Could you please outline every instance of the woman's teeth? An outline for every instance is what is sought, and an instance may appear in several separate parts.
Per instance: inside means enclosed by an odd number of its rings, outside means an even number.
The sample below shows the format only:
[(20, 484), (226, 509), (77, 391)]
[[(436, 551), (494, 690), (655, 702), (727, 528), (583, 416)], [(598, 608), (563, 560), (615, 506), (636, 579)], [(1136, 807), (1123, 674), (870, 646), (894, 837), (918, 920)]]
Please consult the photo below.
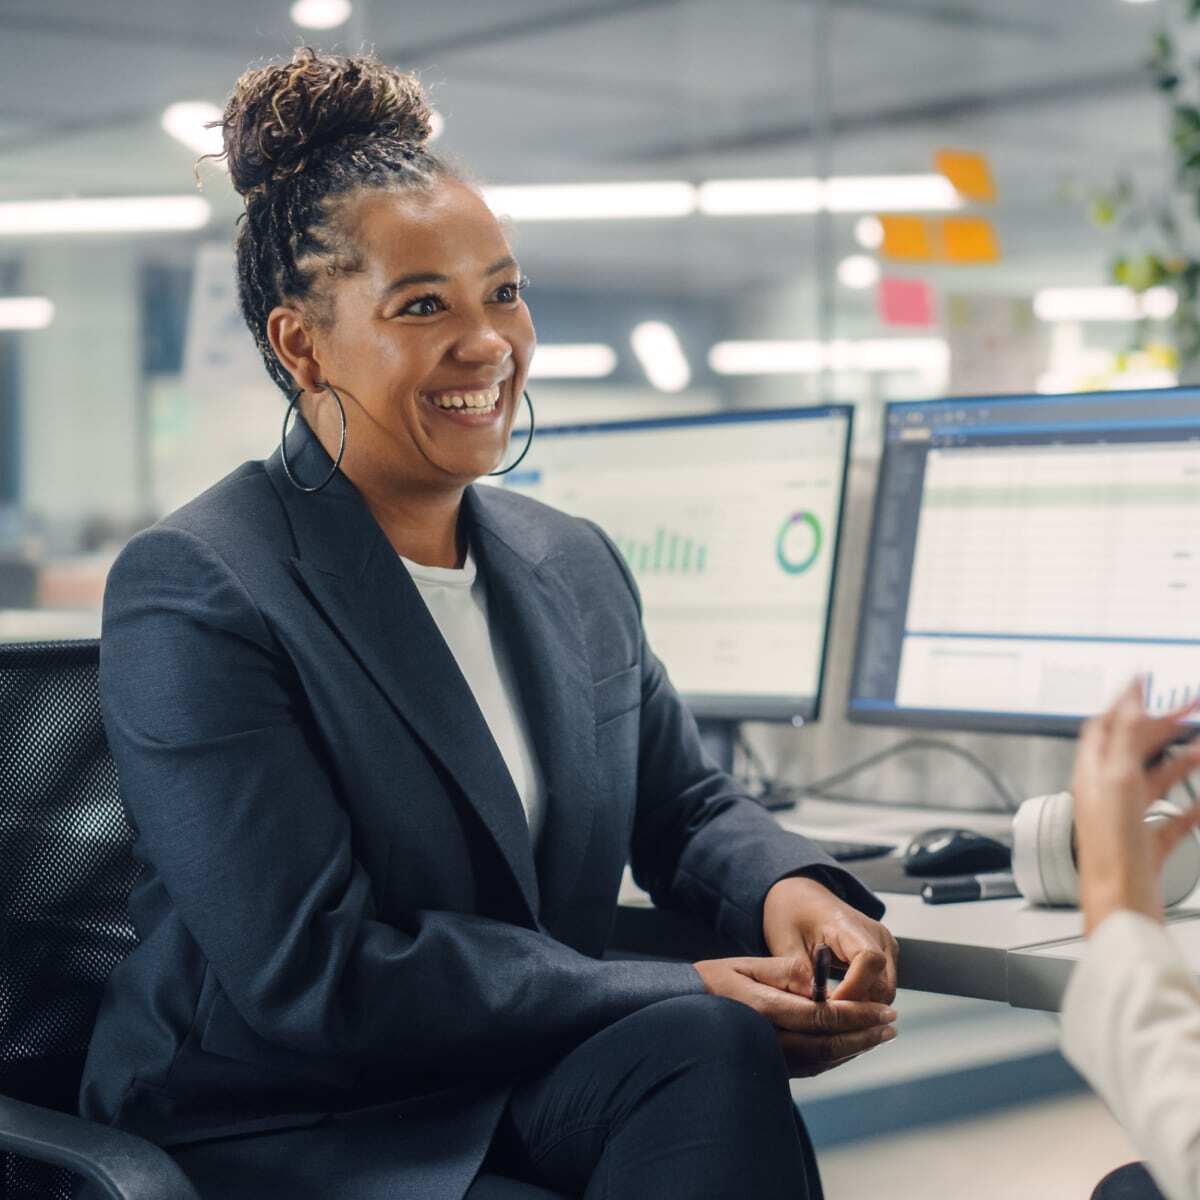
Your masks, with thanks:
[(442, 393), (425, 397), (434, 404), (445, 409), (470, 409), (474, 411), (485, 412), (494, 409), (499, 399), (501, 389), (499, 383), (490, 389), (480, 392)]

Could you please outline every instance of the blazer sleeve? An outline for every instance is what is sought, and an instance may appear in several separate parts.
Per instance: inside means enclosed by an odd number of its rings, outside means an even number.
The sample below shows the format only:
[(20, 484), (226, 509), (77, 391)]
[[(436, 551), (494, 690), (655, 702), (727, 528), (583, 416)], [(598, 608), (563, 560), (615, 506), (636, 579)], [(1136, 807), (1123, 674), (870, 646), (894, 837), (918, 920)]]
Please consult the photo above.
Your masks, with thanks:
[[(876, 896), (808, 839), (787, 831), (713, 762), (703, 749), (696, 723), (643, 634), (641, 638), (641, 707), (636, 812), (631, 848), (631, 865), (635, 879), (660, 907), (690, 910), (752, 954), (768, 954), (763, 934), (762, 910), (768, 890), (778, 881), (791, 875), (810, 874), (863, 913), (878, 920), (885, 908)], [(641, 619), (641, 596), (624, 560), (603, 530), (593, 526), (619, 567)]]
[(1164, 1194), (1172, 1200), (1200, 1200), (1200, 988), (1163, 925), (1141, 914), (1121, 910), (1109, 916), (1090, 938), (1083, 958), (1074, 971), (1063, 1002), (1062, 1029), (1064, 1054), (1096, 1090), (1129, 1135)]
[(304, 1054), (390, 1061), (422, 1069), (510, 1072), (551, 1056), (626, 1015), (660, 999), (705, 990), (688, 963), (597, 962), (539, 932), (480, 916), (436, 911), (407, 913), (404, 929), (377, 920), (368, 877), (353, 855), (350, 826), (306, 721), (307, 706), (289, 661), (241, 581), (205, 540), (177, 527), (158, 526), (135, 537), (113, 567), (106, 592), (101, 653), (101, 690), (105, 721), (129, 813), (137, 834), (135, 853), (153, 868), (235, 1010), (260, 1038)]

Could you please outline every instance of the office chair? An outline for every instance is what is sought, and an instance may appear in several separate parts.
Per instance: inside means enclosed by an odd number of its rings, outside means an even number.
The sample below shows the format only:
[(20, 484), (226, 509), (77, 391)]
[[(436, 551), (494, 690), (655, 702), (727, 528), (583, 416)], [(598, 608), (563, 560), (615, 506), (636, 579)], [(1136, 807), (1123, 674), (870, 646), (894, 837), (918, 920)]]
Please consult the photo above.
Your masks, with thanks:
[(200, 1200), (198, 1194), (167, 1153), (146, 1140), (75, 1116), (79, 1081), (89, 1038), (108, 974), (137, 942), (125, 905), (139, 868), (129, 852), (133, 837), (119, 798), (116, 771), (105, 740), (98, 699), (98, 641), (0, 645), (0, 1195), (15, 1200), (71, 1200), (84, 1175), (96, 1193), (117, 1200)]

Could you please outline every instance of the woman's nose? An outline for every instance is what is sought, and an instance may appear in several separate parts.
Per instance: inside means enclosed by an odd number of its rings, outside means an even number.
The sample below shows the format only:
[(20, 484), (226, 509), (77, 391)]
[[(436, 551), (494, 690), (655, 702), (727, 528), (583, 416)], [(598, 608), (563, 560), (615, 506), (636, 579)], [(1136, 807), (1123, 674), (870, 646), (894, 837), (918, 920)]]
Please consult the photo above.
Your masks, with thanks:
[(489, 321), (480, 320), (464, 331), (453, 347), (454, 357), (459, 361), (497, 365), (504, 362), (512, 353), (511, 343)]

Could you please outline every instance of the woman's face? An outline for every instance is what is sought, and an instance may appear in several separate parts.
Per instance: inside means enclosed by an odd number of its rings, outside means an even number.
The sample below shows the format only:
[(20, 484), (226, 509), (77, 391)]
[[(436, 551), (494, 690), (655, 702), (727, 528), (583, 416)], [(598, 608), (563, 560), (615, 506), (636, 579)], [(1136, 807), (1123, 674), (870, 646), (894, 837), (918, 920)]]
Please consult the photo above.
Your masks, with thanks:
[(367, 469), (378, 478), (422, 489), (462, 485), (500, 466), (520, 403), (536, 338), (529, 313), (520, 293), (522, 277), (501, 227), (479, 195), (458, 181), (444, 180), (427, 192), (370, 192), (350, 201), (344, 216), (364, 269), (332, 277), (333, 323), (309, 330), (319, 376), (341, 394), (348, 418), (347, 465)]

